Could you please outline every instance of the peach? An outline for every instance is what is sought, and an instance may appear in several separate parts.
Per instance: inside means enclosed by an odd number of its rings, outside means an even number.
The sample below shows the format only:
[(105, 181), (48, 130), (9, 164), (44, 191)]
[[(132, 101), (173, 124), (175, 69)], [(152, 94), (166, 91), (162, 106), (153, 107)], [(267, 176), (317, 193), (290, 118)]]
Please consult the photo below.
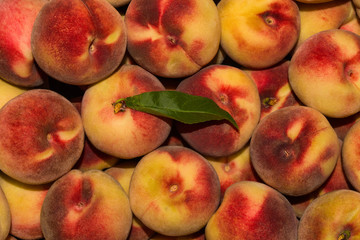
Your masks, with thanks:
[(220, 200), (220, 183), (216, 172), (210, 163), (201, 155), (195, 151), (189, 148), (180, 146), (164, 146), (158, 148), (142, 157), (136, 166), (131, 179), (129, 190), (130, 205), (134, 215), (149, 228), (160, 234), (168, 236), (180, 236), (192, 234), (202, 229), (218, 207)]
[(212, 157), (206, 157), (206, 158), (214, 168), (219, 178), (221, 187), (221, 197), (223, 198), (225, 192), (228, 187), (237, 182), (246, 180), (251, 181), (260, 181), (257, 175), (252, 166), (250, 159), (250, 152), (249, 143), (237, 152), (229, 156), (216, 158)]
[(22, 183), (12, 178), (1, 172), (0, 173), (0, 185), (8, 201), (10, 209), (11, 215), (11, 223), (10, 234), (18, 238), (23, 239), (38, 239), (43, 238), (43, 236), (40, 224), (40, 214), (43, 202), (46, 195), (51, 184), (31, 185)]
[(289, 82), (295, 94), (302, 103), (319, 111), (328, 117), (341, 118), (352, 115), (360, 111), (360, 92), (358, 87), (360, 80), (360, 74), (358, 70), (360, 66), (360, 36), (349, 31), (338, 29), (332, 29), (323, 31), (311, 36), (305, 41), (301, 45), (295, 52), (291, 59), (289, 69)]
[(329, 117), (327, 118), (337, 134), (339, 138), (339, 139), (344, 140), (345, 137), (351, 127), (359, 120), (360, 120), (360, 112), (356, 113), (347, 117), (341, 118), (331, 118)]
[(193, 124), (186, 124), (179, 122), (175, 122), (175, 127), (182, 137), (190, 146), (203, 155), (214, 157), (223, 157), (233, 154), (241, 149), (249, 140), (255, 127), (258, 123), (260, 116), (261, 107), (259, 94), (255, 83), (250, 79), (246, 73), (239, 68), (225, 65), (211, 65), (202, 69), (195, 74), (181, 81), (176, 90), (190, 94), (210, 98), (221, 108), (228, 112), (234, 119), (239, 127), (239, 131), (226, 120), (216, 121), (210, 121)]
[[(317, 189), (310, 193), (305, 195), (292, 197), (288, 197), (288, 199), (294, 208), (295, 211), (298, 218), (301, 218), (305, 210), (314, 199), (327, 193), (330, 192), (341, 189), (352, 189), (344, 173), (341, 155), (340, 154), (334, 170), (324, 184)], [(342, 145), (342, 141), (340, 139), (338, 144)]]
[(0, 188), (0, 239), (6, 239), (10, 232), (11, 222), (11, 214), (10, 210), (9, 203), (1, 187)]
[(0, 78), (0, 108), (4, 106), (8, 101), (24, 92), (28, 90), (28, 89), (11, 84)]
[(119, 12), (106, 0), (87, 0), (83, 1), (77, 0), (72, 1), (62, 0), (51, 0), (41, 9), (35, 20), (31, 37), (31, 46), (34, 57), (36, 61), (42, 70), (52, 77), (67, 84), (80, 85), (86, 85), (94, 83), (103, 79), (110, 75), (120, 64), (124, 56), (126, 47), (126, 33), (124, 21)]
[(128, 51), (135, 61), (138, 64), (150, 72), (157, 76), (172, 78), (178, 78), (190, 76), (199, 70), (211, 61), (218, 52), (220, 44), (220, 34), (221, 28), (217, 9), (213, 0), (182, 0), (172, 1), (168, 0), (164, 1), (156, 0), (131, 0), (127, 9), (125, 16), (125, 21), (128, 38), (128, 43), (127, 47)]
[(121, 159), (129, 159), (142, 156), (160, 146), (167, 138), (171, 129), (171, 119), (161, 117), (128, 108), (114, 114), (114, 108), (112, 104), (119, 99), (139, 94), (144, 92), (166, 90), (161, 83), (155, 76), (137, 65), (122, 65), (116, 72), (106, 79), (91, 86), (85, 92), (82, 99), (81, 114), (86, 135), (89, 140), (96, 148), (105, 153)]
[(99, 170), (89, 170), (84, 172), (74, 169), (69, 172), (54, 182), (48, 191), (41, 210), (41, 226), (45, 239), (50, 240), (75, 239), (80, 240), (84, 239), (115, 240), (125, 240), (129, 233), (132, 220), (132, 214), (128, 197), (119, 183), (109, 175)]
[(360, 166), (359, 155), (360, 155), (359, 148), (360, 140), (359, 142), (360, 130), (360, 122), (358, 121), (350, 128), (345, 136), (343, 143), (342, 152), (343, 166), (345, 175), (351, 184), (356, 190), (360, 191), (360, 174), (359, 170)]
[[(125, 160), (121, 161), (116, 165), (105, 170), (105, 172), (111, 176), (119, 182), (123, 188), (127, 195), (129, 192), (129, 187), (132, 175), (136, 166), (138, 162), (138, 159), (132, 159), (130, 160)], [(152, 236), (153, 236), (155, 232), (147, 227), (135, 216), (133, 216), (132, 226), (129, 234), (127, 240), (148, 240)]]
[(301, 22), (300, 33), (296, 48), (300, 46), (306, 39), (315, 34), (322, 31), (332, 29), (336, 29), (346, 22), (350, 15), (353, 11), (351, 0), (339, 0), (335, 1), (329, 1), (321, 3), (313, 4), (297, 2), (299, 9)]
[(250, 181), (242, 181), (232, 184), (226, 191), (220, 206), (208, 222), (205, 229), (205, 236), (207, 240), (221, 240), (225, 239), (240, 240), (244, 239), (249, 240), (258, 240), (262, 239), (273, 240), (297, 240), (297, 231), (298, 221), (290, 203), (281, 193), (270, 187), (262, 183)]
[(343, 240), (358, 239), (360, 236), (360, 226), (358, 220), (360, 216), (360, 193), (356, 191), (344, 189), (342, 190), (337, 190), (326, 194), (315, 199), (306, 209), (299, 223), (298, 234), (298, 240), (306, 240), (311, 239), (315, 240), (334, 239)]
[(307, 194), (313, 191), (322, 185), (330, 176), (335, 167), (338, 158), (340, 154), (340, 147), (336, 133), (324, 115), (312, 108), (303, 106), (289, 106), (271, 113), (260, 121), (253, 133), (250, 144), (250, 152), (251, 162), (256, 172), (265, 183), (273, 187), (284, 194), (292, 196), (298, 196)]
[(37, 65), (34, 60), (31, 47), (31, 35), (34, 23), (37, 15), (42, 8), (49, 0), (19, 0), (15, 1), (9, 0), (0, 0), (0, 15), (2, 19), (0, 23), (0, 50), (1, 54), (0, 69), (0, 77), (4, 80), (17, 86), (28, 87), (40, 86), (47, 77)]
[(258, 89), (260, 97), (261, 103), (261, 114), (260, 119), (272, 112), (278, 109), (283, 107), (290, 106), (301, 105), (301, 104), (293, 92), (290, 86), (288, 78), (288, 69), (290, 62), (289, 60), (285, 60), (272, 67), (264, 69), (259, 70), (243, 69), (250, 77), (255, 83)]
[(236, 62), (244, 67), (260, 69), (269, 67), (278, 63), (285, 58), (296, 44), (300, 31), (300, 17), (299, 10), (295, 2), (291, 0), (260, 0), (256, 1), (248, 0), (239, 1), (235, 0), (222, 0), (217, 4), (221, 25), (221, 46), (224, 50), (226, 54)]
[(25, 92), (12, 99), (4, 106), (0, 110), (0, 168), (4, 173), (21, 182), (29, 184), (42, 184), (53, 181), (70, 170), (79, 158), (82, 152), (84, 144), (84, 133), (81, 116), (71, 102), (61, 95), (51, 90), (43, 89), (33, 89)]
[(310, 4), (317, 4), (327, 2), (331, 2), (335, 0), (296, 0), (296, 2), (298, 2)]

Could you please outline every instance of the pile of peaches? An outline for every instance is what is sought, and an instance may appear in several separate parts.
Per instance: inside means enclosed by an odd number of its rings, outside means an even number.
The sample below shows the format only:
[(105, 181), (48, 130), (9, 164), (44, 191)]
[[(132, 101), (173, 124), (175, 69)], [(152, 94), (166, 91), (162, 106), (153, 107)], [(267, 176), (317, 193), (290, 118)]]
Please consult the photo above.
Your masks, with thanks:
[[(360, 0), (10, 0), (0, 0), (0, 240), (146, 240), (150, 239), (265, 240), (343, 240), (360, 239), (360, 114)], [(208, 98), (232, 116), (238, 127), (225, 120), (209, 120), (190, 124), (165, 116), (132, 109), (123, 104), (121, 111), (114, 111), (114, 102), (146, 92), (176, 91)], [(184, 100), (184, 106), (199, 104)], [(158, 99), (152, 99), (156, 109)]]

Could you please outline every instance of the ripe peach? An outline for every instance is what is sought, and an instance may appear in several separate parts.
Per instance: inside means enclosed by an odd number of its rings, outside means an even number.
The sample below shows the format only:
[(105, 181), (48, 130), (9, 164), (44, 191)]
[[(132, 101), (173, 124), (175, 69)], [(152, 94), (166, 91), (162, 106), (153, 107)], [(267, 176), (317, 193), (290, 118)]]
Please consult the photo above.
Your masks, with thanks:
[(310, 239), (315, 240), (334, 239), (343, 240), (358, 239), (360, 236), (360, 227), (358, 219), (360, 218), (360, 193), (356, 191), (344, 189), (342, 190), (338, 190), (328, 193), (317, 198), (307, 207), (299, 223), (298, 234), (298, 240), (306, 240)]
[(297, 231), (298, 221), (290, 203), (281, 193), (270, 187), (262, 183), (251, 181), (242, 181), (232, 184), (226, 191), (220, 206), (208, 222), (205, 229), (205, 236), (207, 240), (223, 240), (227, 239), (236, 240), (260, 240), (264, 239), (271, 240), (297, 240)]
[(4, 106), (0, 110), (0, 168), (4, 173), (21, 182), (29, 184), (41, 184), (53, 181), (70, 170), (79, 158), (83, 149), (84, 143), (84, 132), (81, 118), (78, 112), (71, 102), (61, 95), (51, 90), (43, 89), (33, 89), (25, 92), (12, 99)]
[(5, 238), (9, 235), (11, 224), (11, 216), (9, 204), (7, 199), (3, 191), (0, 186), (0, 239), (7, 239)]
[(217, 208), (220, 201), (220, 183), (216, 172), (209, 162), (201, 155), (192, 149), (180, 146), (162, 146), (142, 157), (136, 166), (131, 179), (129, 190), (129, 196), (131, 208), (135, 216), (148, 227), (158, 233), (169, 236), (180, 236), (192, 234), (203, 228)]
[(132, 219), (132, 214), (129, 203), (128, 197), (119, 183), (109, 175), (99, 170), (89, 170), (84, 172), (74, 169), (69, 172), (54, 182), (48, 191), (41, 210), (41, 226), (45, 239), (50, 240), (74, 239), (79, 240), (85, 239), (114, 240), (125, 240), (130, 230)]
[(237, 152), (229, 156), (216, 158), (212, 157), (206, 157), (206, 158), (214, 168), (219, 178), (221, 187), (221, 197), (223, 197), (225, 192), (228, 187), (237, 182), (246, 180), (251, 181), (258, 181), (260, 180), (256, 174), (252, 166), (250, 159), (250, 152), (249, 143)]
[(186, 77), (191, 75), (199, 70), (213, 59), (219, 50), (220, 42), (220, 22), (217, 9), (213, 0), (179, 0), (173, 1), (167, 0), (163, 1), (157, 0), (131, 0), (125, 15), (125, 20), (128, 37), (128, 44), (127, 48), (136, 63), (155, 75), (163, 77), (174, 78)]
[(301, 23), (300, 28), (300, 33), (296, 48), (300, 46), (306, 39), (315, 34), (322, 31), (332, 29), (336, 29), (346, 22), (348, 18), (351, 13), (353, 8), (351, 0), (339, 0), (335, 1), (329, 1), (321, 3), (313, 4), (297, 2), (299, 8), (300, 14)]
[(255, 83), (258, 89), (260, 97), (261, 103), (261, 114), (260, 119), (272, 112), (282, 107), (299, 105), (301, 104), (293, 92), (290, 86), (288, 78), (288, 68), (291, 61), (285, 60), (274, 66), (269, 68), (258, 70), (245, 69), (245, 71)]
[(112, 104), (119, 99), (139, 94), (144, 92), (153, 91), (166, 90), (161, 83), (155, 76), (137, 65), (122, 65), (116, 72), (106, 79), (91, 86), (85, 92), (82, 101), (81, 114), (87, 138), (99, 150), (112, 156), (122, 159), (129, 159), (141, 156), (153, 150), (159, 146), (165, 141), (169, 134), (171, 129), (171, 119), (161, 117), (128, 108), (115, 114)]
[(291, 106), (280, 109), (270, 114), (261, 120), (255, 129), (250, 142), (250, 152), (251, 162), (256, 172), (265, 183), (273, 187), (284, 194), (292, 196), (298, 196), (307, 194), (313, 191), (319, 187), (328, 179), (335, 167), (338, 158), (340, 154), (340, 148), (337, 135), (326, 118), (318, 111), (312, 108), (303, 106)]
[(126, 47), (126, 33), (124, 21), (119, 12), (106, 0), (87, 0), (83, 1), (77, 0), (70, 1), (66, 0), (51, 0), (41, 9), (35, 20), (31, 37), (31, 45), (34, 58), (42, 70), (52, 77), (67, 84), (84, 85), (95, 83), (110, 75), (120, 64), (124, 56)]
[(222, 0), (217, 4), (221, 25), (221, 46), (224, 50), (226, 54), (236, 62), (244, 67), (261, 69), (269, 67), (278, 63), (288, 55), (297, 42), (300, 30), (300, 19), (299, 10), (295, 2), (291, 0), (244, 0), (240, 1), (234, 0)]
[(186, 124), (179, 122), (175, 122), (175, 127), (185, 141), (193, 148), (205, 156), (222, 157), (233, 154), (241, 149), (249, 140), (255, 127), (259, 121), (260, 115), (260, 97), (255, 83), (250, 79), (246, 73), (239, 68), (225, 65), (211, 65), (202, 69), (195, 74), (181, 81), (176, 90), (190, 94), (210, 98), (221, 108), (228, 112), (234, 119), (239, 127), (239, 131), (227, 121), (223, 120), (219, 121), (210, 121), (193, 124)]
[(19, 0), (15, 1), (9, 0), (0, 0), (0, 14), (1, 18), (0, 25), (0, 50), (1, 54), (0, 69), (0, 77), (4, 80), (17, 86), (28, 87), (40, 86), (47, 77), (35, 63), (31, 48), (31, 35), (36, 16), (48, 0)]
[(311, 36), (305, 41), (301, 45), (295, 52), (291, 59), (289, 69), (289, 82), (295, 94), (303, 104), (316, 109), (328, 117), (341, 118), (349, 116), (360, 111), (360, 93), (359, 89), (360, 75), (359, 71), (360, 63), (360, 36), (348, 31), (339, 29), (332, 29), (323, 31)]
[(42, 205), (45, 197), (51, 184), (31, 185), (22, 183), (12, 178), (1, 172), (0, 173), (0, 185), (8, 201), (10, 209), (11, 215), (11, 223), (10, 234), (18, 238), (23, 239), (38, 239), (43, 238), (43, 236), (40, 224), (40, 214)]

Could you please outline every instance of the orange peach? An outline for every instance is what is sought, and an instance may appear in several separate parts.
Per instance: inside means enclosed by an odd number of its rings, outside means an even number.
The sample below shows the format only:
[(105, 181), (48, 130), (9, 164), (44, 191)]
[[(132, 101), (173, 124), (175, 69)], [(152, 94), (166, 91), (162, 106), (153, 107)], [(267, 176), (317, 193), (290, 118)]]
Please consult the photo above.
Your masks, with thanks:
[(293, 92), (290, 86), (288, 76), (288, 68), (291, 61), (285, 60), (274, 66), (269, 68), (258, 70), (245, 69), (245, 71), (255, 83), (258, 89), (260, 97), (261, 103), (261, 114), (260, 119), (272, 112), (278, 109), (283, 107), (290, 106), (301, 105), (301, 104)]
[(257, 175), (252, 166), (250, 159), (250, 154), (249, 143), (237, 152), (229, 156), (216, 158), (212, 157), (206, 157), (206, 158), (214, 168), (219, 178), (221, 187), (221, 196), (223, 197), (225, 192), (228, 187), (237, 182), (246, 180), (251, 181), (260, 181)]
[(114, 108), (112, 104), (119, 99), (139, 94), (144, 92), (153, 91), (166, 90), (161, 83), (155, 76), (137, 65), (122, 65), (116, 72), (106, 79), (91, 86), (86, 90), (82, 99), (81, 114), (87, 138), (96, 148), (105, 153), (121, 159), (129, 159), (142, 156), (160, 146), (167, 138), (171, 129), (171, 119), (161, 117), (128, 108), (114, 114)]
[(1, 54), (0, 67), (0, 77), (4, 80), (17, 86), (28, 87), (40, 86), (47, 77), (37, 65), (34, 60), (31, 47), (31, 35), (36, 16), (48, 0), (19, 0), (15, 1), (9, 0), (0, 0), (0, 14), (1, 18), (0, 25), (0, 50)]
[(65, 0), (51, 0), (41, 9), (35, 20), (31, 37), (31, 44), (32, 50), (35, 60), (42, 70), (52, 77), (67, 84), (80, 85), (85, 85), (94, 83), (103, 79), (110, 75), (120, 64), (124, 56), (126, 47), (126, 33), (124, 21), (119, 12), (106, 0), (75, 0), (71, 1)]
[(360, 193), (353, 190), (344, 189), (342, 190), (337, 190), (323, 195), (315, 199), (306, 209), (299, 222), (298, 235), (298, 240), (306, 240), (310, 239), (315, 240), (333, 239), (342, 240), (359, 239), (360, 235), (360, 227), (358, 219), (360, 218)]
[(221, 46), (224, 50), (226, 54), (236, 62), (244, 67), (260, 69), (269, 67), (278, 63), (288, 55), (297, 42), (300, 31), (300, 19), (299, 10), (296, 4), (293, 0), (244, 0), (240, 1), (236, 0), (222, 0), (217, 4), (221, 25)]
[(338, 158), (340, 154), (340, 147), (336, 133), (324, 115), (312, 108), (303, 106), (292, 106), (283, 108), (271, 113), (260, 121), (253, 133), (250, 144), (250, 152), (251, 162), (256, 172), (265, 183), (273, 187), (284, 194), (292, 196), (298, 196), (308, 194), (321, 186), (330, 176), (335, 167)]
[(82, 172), (79, 170), (72, 170), (54, 182), (49, 189), (42, 206), (41, 213), (41, 226), (45, 239), (50, 240), (68, 240), (72, 239), (81, 240), (98, 240), (125, 240), (129, 233), (132, 220), (132, 214), (128, 197), (119, 183), (109, 175), (99, 170), (90, 170)]
[(181, 122), (175, 122), (175, 127), (185, 141), (193, 148), (197, 151), (206, 156), (217, 157), (223, 157), (233, 154), (241, 149), (249, 140), (255, 127), (258, 123), (261, 110), (259, 94), (255, 83), (245, 72), (238, 68), (230, 66), (217, 64), (205, 67), (195, 74), (181, 81), (176, 90), (190, 94), (210, 98), (221, 108), (228, 112), (234, 119), (239, 127), (239, 131), (226, 120), (216, 121), (210, 121), (193, 124), (185, 124)]
[(180, 236), (192, 234), (202, 229), (218, 207), (220, 200), (220, 183), (216, 172), (210, 163), (201, 155), (192, 149), (180, 146), (162, 146), (142, 157), (136, 166), (131, 179), (129, 190), (129, 196), (131, 208), (135, 216), (148, 227), (158, 233), (168, 236)]
[(298, 2), (297, 4), (299, 8), (301, 22), (300, 33), (296, 48), (300, 46), (306, 39), (315, 34), (322, 31), (332, 29), (336, 29), (346, 22), (350, 15), (353, 11), (351, 0), (338, 0), (336, 1), (329, 1), (321, 3), (313, 4), (304, 3)]
[(9, 203), (1, 187), (0, 188), (0, 239), (6, 239), (10, 232), (11, 222), (11, 214), (10, 210)]
[(220, 22), (217, 9), (213, 0), (179, 0), (173, 1), (167, 0), (163, 1), (157, 0), (131, 0), (125, 15), (125, 20), (128, 37), (128, 44), (127, 49), (135, 62), (150, 72), (157, 76), (173, 78), (187, 77), (195, 73), (212, 60), (218, 52), (220, 44)]
[(297, 231), (298, 221), (290, 203), (281, 193), (270, 187), (262, 183), (250, 181), (241, 181), (232, 185), (226, 190), (224, 198), (220, 206), (208, 222), (205, 229), (205, 236), (207, 240), (223, 240), (227, 239), (236, 240), (258, 240), (262, 239), (273, 240), (297, 240)]
[(360, 64), (360, 36), (349, 31), (338, 29), (332, 29), (323, 31), (311, 36), (305, 41), (301, 45), (295, 52), (291, 59), (289, 69), (289, 82), (295, 94), (303, 104), (316, 109), (328, 117), (341, 118), (352, 115), (360, 111), (360, 93), (359, 89), (360, 81), (360, 74), (359, 70)]
[(70, 170), (79, 158), (82, 152), (84, 144), (84, 133), (81, 116), (71, 102), (61, 95), (51, 90), (43, 89), (33, 89), (25, 92), (12, 99), (4, 106), (0, 110), (0, 168), (4, 173), (21, 182), (29, 184), (41, 184), (53, 181)]
[(10, 177), (5, 174), (0, 172), (0, 185), (8, 201), (10, 209), (11, 215), (11, 223), (10, 234), (18, 238), (23, 239), (38, 239), (43, 238), (43, 236), (40, 224), (40, 214), (43, 202), (46, 195), (51, 184), (33, 185), (25, 184), (18, 181)]

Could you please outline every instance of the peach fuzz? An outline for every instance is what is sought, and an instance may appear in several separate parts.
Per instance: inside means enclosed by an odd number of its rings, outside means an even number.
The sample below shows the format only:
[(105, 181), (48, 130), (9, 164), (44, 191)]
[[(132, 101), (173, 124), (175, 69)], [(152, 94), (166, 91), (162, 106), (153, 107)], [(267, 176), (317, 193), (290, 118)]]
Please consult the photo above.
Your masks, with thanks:
[(86, 85), (94, 83), (103, 79), (110, 75), (120, 64), (124, 56), (126, 48), (126, 33), (124, 21), (119, 12), (106, 0), (75, 0), (71, 1), (65, 0), (51, 0), (41, 9), (35, 20), (31, 37), (31, 44), (32, 50), (35, 60), (41, 69), (52, 77), (67, 84), (80, 85)]
[(250, 77), (255, 83), (258, 89), (260, 97), (261, 103), (261, 114), (260, 119), (261, 119), (270, 113), (284, 107), (291, 106), (301, 105), (300, 101), (297, 98), (293, 92), (290, 86), (288, 78), (288, 69), (290, 62), (289, 60), (285, 60), (272, 67), (264, 69), (259, 70), (243, 69)]
[(316, 240), (333, 239), (342, 240), (359, 239), (360, 235), (360, 227), (358, 219), (360, 218), (360, 193), (356, 191), (344, 189), (342, 190), (338, 190), (328, 193), (317, 198), (307, 207), (299, 223), (298, 234), (298, 240), (306, 240), (311, 239)]
[(0, 238), (1, 240), (5, 240), (9, 234), (10, 233), (11, 221), (11, 214), (10, 210), (9, 203), (1, 187), (0, 188)]
[(296, 48), (300, 46), (306, 39), (315, 34), (322, 31), (332, 29), (337, 29), (346, 22), (354, 10), (352, 5), (351, 0), (339, 0), (335, 1), (330, 1), (322, 3), (312, 4), (298, 2), (297, 4), (299, 8), (300, 14), (301, 23), (300, 28), (300, 33)]
[(87, 138), (96, 148), (105, 153), (121, 159), (129, 159), (142, 156), (158, 147), (165, 141), (169, 134), (171, 129), (171, 119), (164, 118), (127, 108), (117, 113), (114, 113), (114, 108), (112, 104), (119, 99), (139, 94), (144, 92), (166, 90), (161, 83), (155, 76), (137, 65), (124, 65), (109, 77), (89, 87), (85, 92), (82, 99), (81, 114)]
[(339, 118), (343, 118), (359, 112), (360, 108), (360, 90), (359, 92), (360, 76), (359, 68), (360, 66), (360, 36), (348, 31), (339, 29), (333, 29), (324, 31), (311, 36), (305, 41), (301, 45), (295, 52), (291, 59), (289, 69), (289, 82), (295, 94), (303, 104), (316, 109), (328, 117)]
[(244, 239), (249, 240), (260, 240), (264, 239), (271, 240), (297, 240), (297, 233), (298, 221), (290, 203), (281, 193), (270, 187), (262, 183), (250, 181), (242, 181), (232, 185), (226, 190), (224, 198), (220, 206), (208, 222), (205, 229), (205, 236), (207, 240), (226, 240), (224, 239), (240, 240)]
[(132, 214), (128, 197), (119, 183), (109, 175), (99, 170), (94, 170), (82, 171), (73, 169), (54, 182), (49, 189), (42, 206), (41, 213), (41, 226), (45, 239), (50, 240), (75, 239), (80, 240), (97, 239), (102, 240), (106, 239), (111, 240), (125, 240), (130, 230), (132, 219)]
[[(138, 162), (138, 159), (132, 159), (130, 160), (122, 160), (116, 165), (105, 170), (104, 171), (118, 181), (121, 185), (126, 193), (127, 195), (129, 192), (129, 187), (132, 175), (136, 166)], [(127, 240), (148, 240), (152, 236), (153, 236), (155, 232), (144, 225), (137, 217), (133, 216), (132, 226), (129, 234)]]
[(241, 149), (249, 140), (255, 127), (258, 123), (261, 110), (259, 93), (255, 83), (246, 73), (239, 68), (225, 65), (211, 65), (202, 69), (195, 74), (181, 81), (176, 90), (190, 94), (210, 98), (221, 108), (228, 112), (234, 119), (239, 127), (238, 131), (232, 124), (225, 120), (217, 121), (210, 121), (193, 124), (186, 124), (179, 122), (175, 122), (175, 127), (185, 141), (193, 148), (200, 153), (206, 156), (217, 157), (223, 157), (233, 154)]
[(9, 83), (0, 78), (0, 108), (2, 108), (8, 101), (24, 92), (28, 90), (27, 88), (20, 87)]
[(8, 201), (10, 209), (11, 215), (11, 223), (10, 234), (18, 238), (23, 239), (38, 239), (43, 238), (43, 236), (40, 224), (40, 214), (43, 202), (46, 195), (51, 184), (31, 185), (22, 183), (16, 180), (11, 178), (4, 173), (0, 172), (0, 185)]
[(250, 144), (250, 151), (251, 163), (259, 177), (267, 184), (273, 187), (284, 194), (292, 196), (298, 196), (307, 194), (313, 191), (322, 185), (329, 177), (333, 171), (340, 153), (340, 147), (338, 137), (328, 121), (320, 112), (312, 108), (303, 106), (290, 106), (278, 110), (270, 114), (261, 120), (254, 131)]
[[(300, 196), (290, 197), (288, 195), (288, 199), (292, 205), (295, 211), (298, 218), (301, 218), (305, 210), (314, 199), (327, 193), (330, 192), (341, 189), (352, 189), (350, 184), (344, 173), (341, 155), (340, 154), (334, 170), (324, 184), (320, 186), (320, 187), (309, 194), (304, 195)], [(342, 141), (340, 139), (338, 144), (342, 145)]]
[(2, 0), (0, 3), (0, 14), (1, 18), (0, 27), (0, 50), (1, 54), (0, 69), (0, 77), (4, 80), (17, 86), (28, 87), (40, 86), (47, 77), (35, 63), (32, 52), (31, 45), (31, 36), (33, 25), (37, 15), (42, 8), (49, 0), (19, 0), (15, 1), (9, 0)]
[(276, 64), (285, 58), (295, 45), (299, 35), (300, 29), (300, 19), (299, 10), (295, 2), (291, 0), (260, 0), (256, 1), (248, 0), (239, 1), (235, 0), (222, 0), (217, 4), (221, 25), (221, 46), (229, 57), (239, 64), (245, 67), (259, 69), (266, 68)]
[(344, 169), (345, 175), (351, 184), (356, 190), (360, 191), (360, 175), (359, 168), (360, 170), (359, 152), (360, 140), (359, 142), (360, 130), (360, 123), (358, 120), (348, 131), (344, 139), (342, 150), (343, 167)]
[(237, 182), (242, 181), (260, 181), (257, 175), (252, 166), (250, 159), (250, 152), (249, 143), (237, 152), (231, 155), (224, 157), (220, 157), (216, 158), (212, 157), (206, 157), (206, 158), (214, 168), (219, 178), (221, 187), (221, 197), (223, 197), (225, 192), (228, 187)]
[(217, 9), (213, 0), (181, 0), (173, 1), (167, 0), (163, 1), (157, 0), (131, 0), (125, 14), (125, 21), (128, 37), (128, 43), (127, 47), (128, 51), (135, 61), (138, 64), (150, 72), (157, 76), (172, 78), (178, 78), (190, 76), (199, 70), (211, 61), (218, 52), (220, 44), (220, 34), (221, 28)]
[(55, 180), (67, 172), (73, 167), (80, 156), (84, 145), (84, 133), (81, 116), (71, 102), (61, 95), (51, 90), (43, 89), (33, 89), (25, 92), (12, 99), (4, 106), (0, 110), (0, 168), (4, 173), (21, 182), (29, 184), (44, 184)]
[(129, 191), (129, 196), (131, 208), (135, 216), (148, 227), (158, 233), (168, 236), (180, 236), (192, 234), (202, 229), (218, 207), (220, 200), (220, 183), (216, 172), (209, 162), (201, 155), (192, 149), (180, 146), (162, 146), (142, 157), (136, 166), (131, 179)]

